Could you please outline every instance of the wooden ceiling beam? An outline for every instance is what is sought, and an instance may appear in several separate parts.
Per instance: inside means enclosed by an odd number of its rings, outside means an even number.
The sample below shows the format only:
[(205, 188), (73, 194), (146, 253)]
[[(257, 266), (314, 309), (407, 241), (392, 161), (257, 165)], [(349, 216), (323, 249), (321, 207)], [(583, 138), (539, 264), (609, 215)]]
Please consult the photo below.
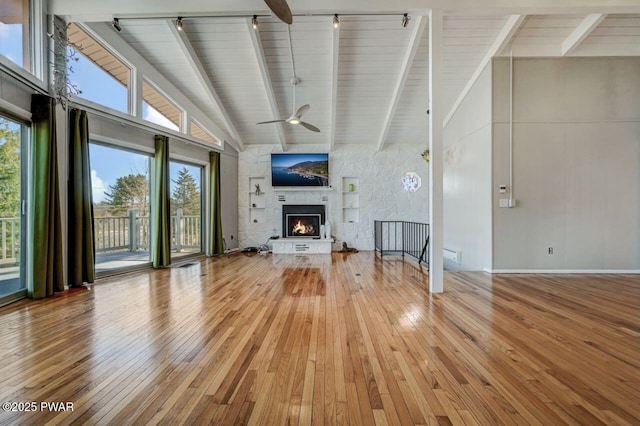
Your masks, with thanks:
[(199, 57), (185, 31), (179, 31), (176, 27), (174, 20), (166, 20), (166, 23), (175, 39), (178, 43), (186, 59), (203, 88), (205, 93), (211, 102), (214, 108), (222, 119), (227, 131), (231, 134), (237, 145), (240, 150), (244, 150), (244, 144), (233, 122), (225, 108)]
[(398, 79), (395, 84), (391, 102), (388, 109), (384, 122), (382, 130), (377, 146), (377, 151), (382, 150), (386, 142), (386, 139), (398, 105), (402, 96), (405, 84), (412, 67), (418, 47), (422, 38), (426, 24), (426, 19), (421, 16), (414, 18), (411, 24), (412, 30), (406, 52), (402, 62)]
[[(260, 29), (254, 29), (250, 19), (246, 19), (247, 28), (257, 63), (260, 70), (260, 76), (262, 80), (265, 92), (272, 114), (274, 120), (280, 119), (280, 113), (275, 96), (271, 78), (262, 43), (259, 33)], [(283, 152), (287, 150), (288, 145), (285, 134), (284, 135), (283, 123), (275, 123), (279, 139)]]
[(455, 102), (451, 110), (445, 118), (444, 123), (444, 127), (450, 121), (473, 86), (493, 57), (499, 55), (511, 41), (526, 18), (526, 15), (511, 15), (501, 30), (470, 78)]
[(589, 14), (562, 43), (562, 57), (571, 54), (607, 16), (606, 14)]
[(332, 66), (331, 89), (330, 124), (330, 151), (333, 151), (335, 144), (335, 138), (337, 114), (338, 79), (339, 44), (340, 34), (340, 27), (338, 27), (333, 29), (332, 42)]

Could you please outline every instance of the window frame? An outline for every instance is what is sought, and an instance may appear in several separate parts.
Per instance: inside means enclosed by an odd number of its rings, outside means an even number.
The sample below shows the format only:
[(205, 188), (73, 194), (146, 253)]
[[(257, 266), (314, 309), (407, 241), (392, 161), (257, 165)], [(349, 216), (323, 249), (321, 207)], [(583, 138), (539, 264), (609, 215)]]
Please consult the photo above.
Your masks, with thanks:
[[(68, 96), (74, 101), (81, 104), (86, 101), (91, 105), (95, 105), (118, 114), (123, 114), (130, 116), (134, 116), (135, 96), (135, 86), (137, 69), (133, 64), (120, 54), (83, 22), (70, 22), (66, 25), (73, 24), (103, 49), (130, 70), (129, 71), (128, 83), (126, 87), (127, 91), (127, 111), (123, 112), (102, 104), (94, 100), (88, 99), (81, 96), (73, 95)], [(74, 50), (96, 66), (102, 69), (105, 73), (110, 74), (97, 64), (79, 50), (74, 48)], [(114, 80), (118, 81), (115, 77), (111, 76)]]
[[(187, 119), (187, 111), (182, 107), (171, 97), (147, 76), (143, 74), (141, 77), (140, 98), (141, 103), (140, 118), (144, 121), (168, 130), (179, 133), (186, 136), (188, 122)], [(180, 115), (178, 129), (173, 129), (152, 121), (148, 120), (143, 117), (144, 103), (161, 114), (163, 114), (144, 99), (144, 85), (146, 84), (159, 95), (163, 97), (170, 105), (177, 109)], [(163, 115), (168, 121), (172, 121), (169, 118)]]

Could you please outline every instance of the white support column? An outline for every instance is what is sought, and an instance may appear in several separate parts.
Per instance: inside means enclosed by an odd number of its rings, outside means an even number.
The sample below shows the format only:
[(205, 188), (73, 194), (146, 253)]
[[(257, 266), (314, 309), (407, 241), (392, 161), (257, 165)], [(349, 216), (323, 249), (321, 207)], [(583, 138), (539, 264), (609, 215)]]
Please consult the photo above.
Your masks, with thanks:
[(430, 162), (429, 167), (429, 184), (430, 188), (429, 197), (430, 248), (429, 255), (429, 291), (434, 294), (443, 292), (443, 179), (443, 125), (445, 113), (443, 109), (443, 22), (442, 11), (438, 9), (432, 9), (429, 16), (429, 92), (430, 96), (429, 135)]

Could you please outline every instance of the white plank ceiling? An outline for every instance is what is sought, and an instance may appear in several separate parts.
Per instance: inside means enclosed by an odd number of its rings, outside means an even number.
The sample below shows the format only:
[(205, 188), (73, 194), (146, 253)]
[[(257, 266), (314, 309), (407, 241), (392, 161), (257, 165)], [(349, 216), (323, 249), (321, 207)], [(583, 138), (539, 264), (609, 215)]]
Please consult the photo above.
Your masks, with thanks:
[[(250, 13), (239, 17), (197, 17), (193, 11), (184, 18), (184, 31), (180, 34), (172, 27), (180, 5), (176, 4), (175, 16), (164, 9), (153, 19), (156, 3), (147, 0), (148, 8), (144, 14), (126, 16), (127, 10), (112, 10), (113, 17), (122, 12), (120, 36), (153, 65), (211, 119), (237, 139), (236, 147), (258, 144), (281, 145), (285, 150), (297, 144), (324, 144), (330, 149), (339, 144), (368, 144), (374, 149), (383, 149), (386, 144), (427, 143), (429, 98), (428, 84), (429, 39), (428, 18), (424, 12), (410, 13), (411, 19), (406, 29), (401, 26), (402, 9), (383, 15), (356, 15), (353, 9), (341, 16), (338, 30), (332, 26), (333, 10), (317, 10), (298, 16), (293, 2), (294, 23), (290, 26), (268, 16), (260, 17), (257, 31), (250, 26)], [(565, 14), (566, 10), (550, 8), (548, 12), (495, 6), (487, 11), (458, 9), (444, 12), (444, 115), (452, 112), (481, 66), (495, 56), (535, 57), (586, 56), (640, 56), (640, 8), (627, 8), (630, 13), (620, 13), (622, 9), (576, 8), (575, 13)], [(255, 124), (261, 121), (287, 118), (304, 103), (311, 106), (302, 119), (322, 129), (319, 134), (291, 124)], [(296, 75), (300, 80), (294, 91), (291, 81), (293, 70), (289, 47), (290, 34)], [(211, 12), (203, 2), (201, 14)], [(92, 12), (79, 10), (78, 16)]]

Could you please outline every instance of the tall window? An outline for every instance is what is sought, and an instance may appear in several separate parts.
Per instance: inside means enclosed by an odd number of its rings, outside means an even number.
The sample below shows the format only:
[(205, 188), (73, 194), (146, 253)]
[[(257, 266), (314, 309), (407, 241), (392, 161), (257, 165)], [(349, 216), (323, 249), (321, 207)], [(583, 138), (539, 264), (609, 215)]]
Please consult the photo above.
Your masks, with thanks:
[(150, 180), (151, 156), (91, 143), (90, 150), (91, 175), (94, 207), (94, 231), (96, 247), (96, 273), (150, 263)]
[(172, 220), (171, 224), (172, 242), (172, 253), (176, 256), (201, 252), (202, 218), (201, 189), (202, 167), (175, 162), (170, 162), (171, 188), (171, 210)]
[(0, 116), (0, 304), (24, 296), (26, 292), (24, 273), (25, 258), (26, 254), (24, 250), (26, 233), (26, 203), (26, 177), (22, 172), (28, 169), (24, 165), (26, 154), (27, 128), (11, 120)]
[(131, 69), (74, 23), (68, 25), (67, 34), (70, 45), (67, 53), (70, 57), (69, 78), (71, 85), (80, 92), (76, 95), (124, 113), (129, 113), (128, 99), (131, 76)]
[(159, 92), (151, 85), (147, 81), (143, 81), (143, 119), (163, 126), (173, 130), (180, 131), (182, 126), (182, 111), (173, 103)]
[(29, 0), (0, 0), (0, 54), (4, 56), (21, 67), (31, 71), (30, 48), (30, 28), (29, 21), (30, 13)]

